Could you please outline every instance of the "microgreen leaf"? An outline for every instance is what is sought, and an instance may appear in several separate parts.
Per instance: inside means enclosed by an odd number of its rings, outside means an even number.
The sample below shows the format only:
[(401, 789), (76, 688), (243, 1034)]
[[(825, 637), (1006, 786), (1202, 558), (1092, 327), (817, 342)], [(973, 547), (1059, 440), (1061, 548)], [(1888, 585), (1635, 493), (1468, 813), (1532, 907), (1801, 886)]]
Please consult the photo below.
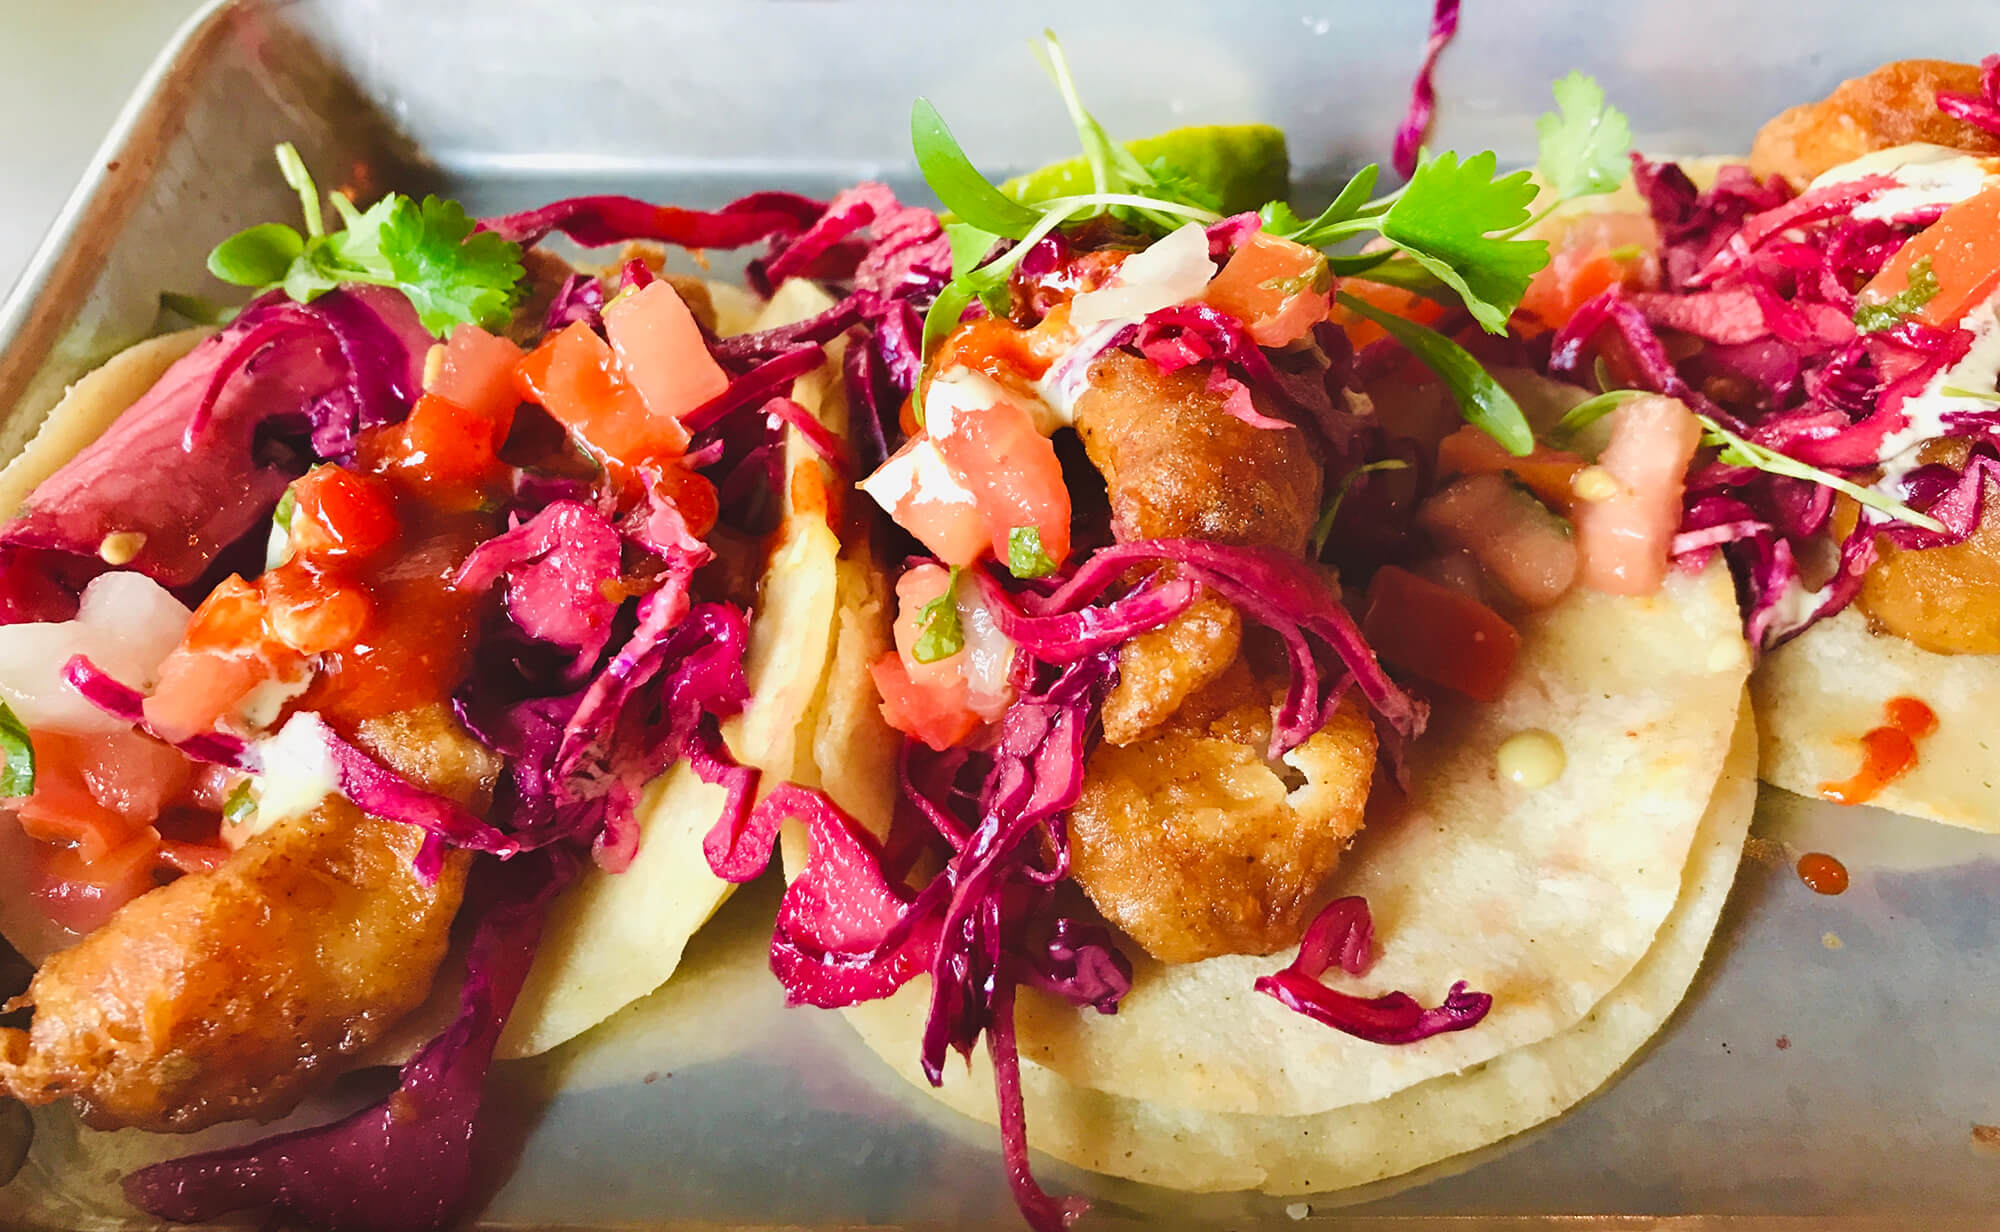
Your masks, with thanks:
[(944, 206), (962, 220), (998, 236), (1019, 239), (1038, 222), (1038, 213), (1004, 195), (980, 173), (963, 151), (930, 100), (919, 97), (912, 107), (911, 138), (920, 173)]
[(1704, 445), (1720, 446), (1719, 460), (1729, 465), (1747, 467), (1786, 477), (1800, 479), (1841, 492), (1860, 503), (1893, 519), (1934, 531), (1943, 531), (1947, 528), (1939, 521), (1893, 500), (1879, 492), (1861, 486), (1736, 435), (1711, 417), (1697, 413), (1695, 417), (1705, 428)]
[(1266, 230), (1308, 246), (1319, 247), (1339, 236), (1329, 233), (1336, 225), (1356, 218), (1373, 191), (1379, 176), (1379, 164), (1369, 164), (1361, 169), (1319, 215), (1309, 222), (1301, 221), (1293, 210), (1283, 202), (1268, 203), (1260, 212)]
[(1624, 181), (1632, 138), (1629, 122), (1623, 113), (1608, 104), (1603, 90), (1594, 79), (1575, 70), (1552, 85), (1558, 110), (1542, 115), (1536, 122), (1538, 142), (1538, 172), (1557, 198), (1566, 199), (1612, 192)]
[(299, 196), (309, 238), (317, 238), (325, 234), (319, 194), (315, 183), (295, 147), (289, 142), (282, 142), (276, 148), (276, 156), (283, 177)]
[(1365, 464), (1350, 470), (1340, 481), (1312, 530), (1310, 540), (1312, 557), (1318, 557), (1323, 550), (1347, 494), (1367, 474), (1382, 471), (1408, 469), (1409, 464), (1402, 459), (1388, 458)]
[(1939, 293), (1939, 283), (1933, 271), (1931, 258), (1925, 255), (1913, 262), (1908, 269), (1906, 289), (1886, 301), (1859, 304), (1854, 316), (1855, 327), (1862, 333), (1881, 332), (1895, 327), (1904, 319), (1921, 308)]
[(36, 765), (33, 744), (25, 725), (4, 701), (0, 701), (0, 798), (19, 798), (31, 795), (35, 789)]
[[(927, 311), (924, 319), (922, 345), (923, 354), (929, 356), (951, 331), (955, 328), (976, 295), (970, 282), (956, 280), (943, 287)], [(921, 424), (921, 409), (919, 408), (919, 421)]]
[(925, 604), (919, 613), (919, 635), (912, 648), (912, 655), (917, 662), (925, 664), (936, 662), (964, 650), (964, 638), (955, 598), (959, 569), (953, 567), (947, 587), (940, 595)]
[(1496, 177), (1497, 156), (1489, 150), (1464, 161), (1449, 150), (1422, 163), (1400, 197), (1380, 218), (1382, 234), (1460, 295), (1478, 323), (1489, 332), (1501, 333), (1533, 276), (1549, 262), (1546, 241), (1493, 238), (1489, 232), (1505, 231), (1527, 221), (1536, 190), (1529, 172), (1524, 170)]
[(1631, 399), (1642, 395), (1643, 391), (1631, 389), (1612, 389), (1598, 394), (1579, 403), (1564, 414), (1548, 433), (1551, 442), (1559, 447), (1565, 446), (1580, 432)]
[(237, 286), (262, 287), (283, 281), (292, 265), (304, 252), (305, 242), (296, 230), (286, 224), (268, 223), (248, 228), (229, 237), (216, 246), (207, 257), (207, 269), (221, 281)]
[(1013, 527), (1009, 532), (1007, 568), (1016, 578), (1026, 579), (1047, 577), (1056, 571), (1056, 563), (1046, 554), (1038, 526)]
[(1382, 327), (1443, 381), (1454, 396), (1464, 420), (1489, 434), (1514, 456), (1527, 456), (1534, 448), (1534, 437), (1522, 411), (1510, 394), (1466, 350), (1447, 337), (1417, 323), (1386, 313), (1344, 292), (1335, 293), (1339, 304)]
[(1946, 397), (1965, 398), (1997, 403), (2000, 403), (2000, 392), (1992, 391), (1977, 391), (1948, 385), (1941, 387), (1939, 392)]

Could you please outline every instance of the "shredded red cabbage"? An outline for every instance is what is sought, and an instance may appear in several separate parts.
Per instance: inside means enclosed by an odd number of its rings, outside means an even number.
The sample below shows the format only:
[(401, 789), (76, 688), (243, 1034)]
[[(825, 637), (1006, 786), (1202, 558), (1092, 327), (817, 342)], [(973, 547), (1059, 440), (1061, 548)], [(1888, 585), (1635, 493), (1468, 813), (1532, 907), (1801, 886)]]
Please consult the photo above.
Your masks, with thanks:
[(595, 331), (601, 329), (604, 294), (600, 279), (581, 273), (572, 273), (566, 277), (551, 301), (543, 321), (543, 333), (553, 334), (579, 321)]
[(180, 1158), (137, 1171), (125, 1179), (125, 1192), (133, 1204), (160, 1218), (193, 1223), (248, 1208), (268, 1206), (330, 1232), (412, 1232), (444, 1226), (462, 1209), (472, 1189), (482, 1094), (496, 1043), (532, 963), (547, 905), (579, 869), (576, 859), (559, 850), (535, 858), (479, 864), (466, 912), (478, 919), (467, 951), (458, 1019), (403, 1066), (397, 1090), (383, 1101), (332, 1124), (272, 1137), (246, 1146)]
[(528, 521), (479, 545), (463, 561), (452, 583), (460, 590), (484, 592), (503, 576), (507, 579), (506, 604), (510, 618), (528, 638), (576, 652), (573, 676), (588, 671), (607, 645), (623, 594), (606, 592), (606, 584), (620, 578), (622, 540), (615, 528), (591, 506), (564, 499), (548, 505)]
[(224, 732), (201, 733), (185, 740), (165, 741), (147, 722), (143, 709), (144, 695), (96, 666), (87, 656), (79, 654), (68, 659), (62, 670), (62, 680), (100, 710), (133, 725), (179, 750), (194, 761), (253, 772), (258, 768), (256, 757), (248, 744), (237, 736)]
[(1398, 174), (1408, 179), (1415, 171), (1420, 150), (1433, 120), (1436, 100), (1433, 78), (1438, 57), (1455, 34), (1459, 20), (1460, 0), (1436, 0), (1424, 56), (1412, 86), (1410, 103), (1404, 119), (1395, 135), (1392, 165)]
[(697, 211), (614, 195), (582, 196), (557, 201), (536, 209), (479, 221), (479, 229), (529, 247), (558, 231), (587, 248), (633, 241), (659, 241), (690, 249), (730, 249), (761, 241), (799, 235), (825, 211), (823, 204), (795, 194), (782, 192), (760, 192), (747, 195), (715, 211)]
[(1327, 987), (1320, 978), (1337, 957), (1342, 969), (1352, 975), (1363, 974), (1372, 961), (1372, 922), (1364, 899), (1349, 896), (1327, 905), (1309, 926), (1294, 962), (1274, 974), (1259, 977), (1253, 987), (1293, 1010), (1340, 1031), (1374, 1043), (1397, 1046), (1414, 1043), (1436, 1034), (1467, 1029), (1482, 1020), (1491, 1008), (1491, 995), (1468, 991), (1465, 981), (1455, 982), (1441, 1005), (1427, 1009), (1406, 993), (1397, 990), (1374, 998), (1362, 998)]
[(1980, 90), (1977, 95), (1953, 92), (1938, 92), (1935, 100), (1937, 109), (1952, 117), (2000, 138), (2000, 55), (1988, 55), (1981, 60)]

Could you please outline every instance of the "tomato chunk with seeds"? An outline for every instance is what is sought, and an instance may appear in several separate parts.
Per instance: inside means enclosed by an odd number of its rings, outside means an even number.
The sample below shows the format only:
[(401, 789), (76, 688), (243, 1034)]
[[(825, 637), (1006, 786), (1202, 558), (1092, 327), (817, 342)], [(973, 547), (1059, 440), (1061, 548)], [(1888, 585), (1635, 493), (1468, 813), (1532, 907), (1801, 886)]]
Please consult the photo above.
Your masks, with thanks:
[(1484, 603), (1395, 566), (1379, 568), (1369, 586), (1363, 633), (1382, 660), (1422, 678), (1480, 701), (1495, 701), (1504, 690), (1520, 647), (1520, 635), (1511, 625)]
[(1322, 253), (1287, 239), (1259, 232), (1237, 248), (1203, 293), (1205, 301), (1242, 321), (1254, 342), (1263, 347), (1281, 347), (1306, 336), (1328, 314), (1334, 282), (1328, 261)]
[(621, 372), (611, 347), (584, 323), (578, 321), (546, 341), (515, 367), (515, 383), (524, 397), (541, 405), (601, 460), (632, 466), (679, 457), (685, 450), (691, 435), (675, 416), (653, 413), (638, 390)]

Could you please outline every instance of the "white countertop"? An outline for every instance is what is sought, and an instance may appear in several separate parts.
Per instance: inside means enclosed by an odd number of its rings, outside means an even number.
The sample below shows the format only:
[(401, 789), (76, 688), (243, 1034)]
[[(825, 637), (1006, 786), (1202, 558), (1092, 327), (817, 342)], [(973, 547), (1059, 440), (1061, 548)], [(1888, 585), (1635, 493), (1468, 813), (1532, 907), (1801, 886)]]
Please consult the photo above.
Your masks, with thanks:
[(0, 289), (11, 288), (143, 74), (181, 25), (205, 0), (0, 0)]

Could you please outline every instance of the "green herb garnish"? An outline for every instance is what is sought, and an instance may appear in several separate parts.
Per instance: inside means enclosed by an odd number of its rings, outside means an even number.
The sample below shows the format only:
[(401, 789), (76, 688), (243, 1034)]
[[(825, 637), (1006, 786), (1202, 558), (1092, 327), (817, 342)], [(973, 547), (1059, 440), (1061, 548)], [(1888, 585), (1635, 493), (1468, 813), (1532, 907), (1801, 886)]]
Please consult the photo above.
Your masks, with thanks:
[(1466, 350), (1444, 335), (1411, 321), (1383, 312), (1344, 292), (1336, 292), (1336, 301), (1348, 309), (1382, 327), (1443, 381), (1452, 393), (1464, 420), (1489, 434), (1514, 456), (1526, 456), (1534, 450), (1534, 436), (1517, 402)]
[(1548, 433), (1551, 442), (1559, 447), (1566, 446), (1574, 436), (1632, 398), (1642, 396), (1644, 391), (1631, 389), (1612, 389), (1589, 398), (1568, 410)]
[(1027, 579), (1046, 577), (1055, 572), (1056, 564), (1045, 552), (1039, 528), (1035, 526), (1020, 526), (1010, 530), (1008, 543), (1009, 549), (1007, 567), (1016, 578)]
[(1955, 386), (1942, 386), (1939, 392), (1946, 397), (1964, 398), (1996, 403), (2000, 403), (2000, 392), (1970, 390)]
[(955, 566), (951, 571), (947, 587), (940, 595), (925, 604), (919, 611), (919, 635), (912, 648), (912, 655), (918, 663), (929, 664), (949, 657), (964, 649), (964, 636), (955, 598), (959, 570)]
[(1537, 172), (1559, 200), (1608, 193), (1618, 188), (1629, 172), (1627, 161), (1633, 138), (1627, 117), (1609, 104), (1601, 87), (1589, 76), (1574, 71), (1553, 84), (1552, 90), (1558, 109), (1537, 119), (1538, 155)]
[(1863, 505), (1896, 520), (1934, 531), (1947, 530), (1941, 522), (1876, 492), (1738, 436), (1710, 417), (1695, 412), (1695, 417), (1705, 428), (1704, 445), (1722, 447), (1718, 459), (1726, 464), (1753, 468), (1777, 475), (1803, 480), (1841, 492)]
[(12, 709), (4, 701), (0, 701), (0, 798), (23, 798), (34, 793), (36, 777), (35, 753), (30, 736), (25, 726)]
[(1893, 328), (1925, 305), (1939, 293), (1939, 286), (1929, 255), (1915, 260), (1908, 269), (1906, 290), (1887, 300), (1877, 303), (1863, 303), (1856, 310), (1854, 320), (1857, 330), (1864, 334), (1884, 331)]
[(1362, 465), (1351, 470), (1342, 478), (1314, 526), (1310, 537), (1311, 555), (1316, 558), (1323, 550), (1347, 494), (1367, 474), (1382, 471), (1409, 469), (1409, 464), (1401, 459), (1389, 458)]
[(504, 327), (523, 275), (519, 246), (490, 233), (475, 232), (474, 222), (457, 202), (427, 195), (421, 202), (392, 192), (364, 212), (339, 193), (331, 197), (344, 229), (327, 232), (318, 189), (291, 143), (277, 146), (277, 158), (286, 180), (299, 195), (306, 228), (304, 236), (286, 224), (266, 223), (241, 231), (218, 244), (208, 257), (208, 269), (221, 281), (262, 291), (280, 288), (290, 297), (304, 304), (345, 283), (394, 287), (412, 301), (426, 330), (443, 337), (454, 325), (470, 323), (489, 328)]
[(253, 793), (251, 779), (245, 778), (237, 783), (225, 799), (222, 812), (224, 821), (231, 825), (243, 825), (255, 816), (259, 805)]

